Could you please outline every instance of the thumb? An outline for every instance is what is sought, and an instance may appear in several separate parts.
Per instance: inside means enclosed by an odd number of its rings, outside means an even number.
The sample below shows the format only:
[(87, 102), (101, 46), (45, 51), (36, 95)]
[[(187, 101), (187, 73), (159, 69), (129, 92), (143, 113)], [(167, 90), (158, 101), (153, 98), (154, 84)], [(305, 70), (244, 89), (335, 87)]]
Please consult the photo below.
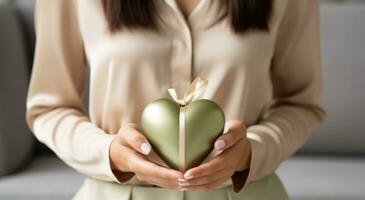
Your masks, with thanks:
[(147, 155), (151, 152), (152, 148), (145, 136), (138, 131), (136, 127), (132, 126), (127, 126), (129, 127), (125, 130), (127, 131), (123, 133), (123, 137), (126, 143), (130, 146), (135, 150), (145, 155)]

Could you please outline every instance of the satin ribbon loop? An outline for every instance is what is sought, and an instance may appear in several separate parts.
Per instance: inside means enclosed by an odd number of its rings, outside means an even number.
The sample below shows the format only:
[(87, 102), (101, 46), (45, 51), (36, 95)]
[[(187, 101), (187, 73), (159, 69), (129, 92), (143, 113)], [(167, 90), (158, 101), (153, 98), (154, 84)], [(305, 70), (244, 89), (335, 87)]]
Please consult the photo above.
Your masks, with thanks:
[(179, 97), (175, 89), (173, 88), (169, 88), (168, 91), (170, 95), (174, 100), (176, 102), (182, 106), (185, 106), (192, 102), (196, 100), (202, 95), (206, 88), (208, 83), (208, 80), (197, 77), (190, 85), (187, 90), (186, 90), (182, 99), (180, 98)]

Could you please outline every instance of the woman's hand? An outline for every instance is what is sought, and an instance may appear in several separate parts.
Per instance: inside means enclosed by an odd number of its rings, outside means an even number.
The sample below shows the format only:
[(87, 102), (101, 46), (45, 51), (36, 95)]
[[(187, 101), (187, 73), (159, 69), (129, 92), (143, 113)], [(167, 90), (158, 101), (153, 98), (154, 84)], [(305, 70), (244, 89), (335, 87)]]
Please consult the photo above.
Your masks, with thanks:
[(128, 180), (134, 173), (138, 179), (149, 183), (155, 185), (166, 188), (173, 189), (181, 189), (178, 183), (178, 179), (183, 179), (183, 174), (178, 171), (160, 166), (149, 161), (144, 155), (152, 154), (156, 154), (152, 149), (146, 138), (142, 135), (139, 127), (135, 124), (129, 123), (127, 126), (119, 131), (116, 137), (113, 141), (110, 148), (110, 158), (111, 164), (113, 171), (117, 171), (115, 176), (125, 176), (125, 178), (120, 178)]
[(203, 191), (207, 191), (219, 186), (231, 178), (231, 177), (235, 171), (242, 171), (249, 168), (250, 163), (251, 147), (249, 142), (246, 138), (246, 129), (243, 123), (239, 120), (231, 120), (226, 122), (226, 125), (229, 131), (218, 138), (215, 143), (215, 148), (222, 152), (207, 162), (189, 170), (184, 175), (185, 181), (180, 180), (179, 183), (183, 190)]

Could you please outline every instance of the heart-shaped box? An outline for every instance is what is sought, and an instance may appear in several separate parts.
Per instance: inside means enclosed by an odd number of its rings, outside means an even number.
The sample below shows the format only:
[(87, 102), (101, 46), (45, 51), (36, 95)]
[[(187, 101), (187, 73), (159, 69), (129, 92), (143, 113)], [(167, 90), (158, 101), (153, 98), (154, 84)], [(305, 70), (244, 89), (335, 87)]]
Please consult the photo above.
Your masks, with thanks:
[[(207, 85), (204, 81), (202, 85), (202, 80), (198, 77), (189, 88), (188, 92), (185, 93), (184, 98), (188, 96), (189, 101), (180, 100), (170, 91), (175, 101), (166, 98), (162, 98), (155, 100), (147, 105), (143, 110), (141, 117), (141, 126), (143, 133), (150, 143), (156, 152), (162, 159), (165, 165), (169, 167), (183, 172), (202, 163), (213, 149), (215, 140), (223, 133), (225, 120), (225, 116), (223, 111), (218, 104), (211, 100), (207, 99), (197, 99), (202, 92), (202, 88)], [(192, 98), (189, 99), (189, 93)]]

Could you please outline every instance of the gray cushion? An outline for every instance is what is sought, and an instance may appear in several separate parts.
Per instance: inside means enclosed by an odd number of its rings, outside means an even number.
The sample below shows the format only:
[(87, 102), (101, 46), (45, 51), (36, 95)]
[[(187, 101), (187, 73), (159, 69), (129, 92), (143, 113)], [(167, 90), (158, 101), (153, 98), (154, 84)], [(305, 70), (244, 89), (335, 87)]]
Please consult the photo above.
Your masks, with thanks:
[(328, 117), (320, 128), (314, 132), (308, 143), (301, 152), (324, 153), (348, 153), (365, 154), (365, 128), (364, 124), (365, 114), (365, 77), (365, 19), (365, 4), (351, 1), (351, 3), (340, 3), (336, 4), (326, 3), (321, 3), (321, 34), (323, 65), (324, 87), (324, 101), (325, 107), (328, 113)]
[(23, 28), (23, 34), (26, 40), (25, 42), (27, 58), (29, 62), (28, 71), (30, 73), (32, 66), (31, 62), (32, 63), (34, 51), (35, 41), (34, 20), (34, 8), (35, 0), (14, 0), (12, 1), (16, 9), (19, 17), (18, 18)]
[(278, 170), (278, 174), (287, 190), (292, 200), (365, 200), (365, 157), (349, 157), (345, 158), (327, 157), (302, 156), (298, 156), (285, 161)]
[(58, 159), (55, 157), (48, 156), (50, 157), (42, 157), (35, 159), (29, 167), (22, 172), (0, 178), (0, 199), (17, 200), (62, 200), (71, 199), (80, 187), (81, 187), (84, 177), (70, 168)]
[(0, 176), (8, 173), (19, 167), (27, 158), (31, 151), (32, 145), (34, 141), (32, 136), (25, 122), (25, 102), (27, 90), (27, 68), (25, 52), (21, 30), (14, 11), (13, 7), (4, 1), (3, 3), (0, 3), (0, 54), (0, 111)]

